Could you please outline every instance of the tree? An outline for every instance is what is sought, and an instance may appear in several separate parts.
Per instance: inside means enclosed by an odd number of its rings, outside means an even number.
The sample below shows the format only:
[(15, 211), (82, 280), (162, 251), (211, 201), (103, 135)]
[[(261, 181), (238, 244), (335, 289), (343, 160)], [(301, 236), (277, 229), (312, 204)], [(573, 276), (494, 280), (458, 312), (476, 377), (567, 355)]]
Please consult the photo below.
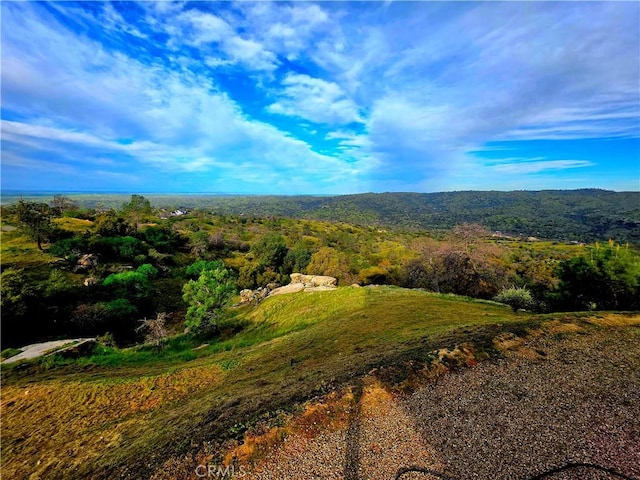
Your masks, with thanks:
[(185, 325), (192, 334), (206, 334), (218, 332), (225, 307), (236, 291), (236, 286), (231, 278), (228, 269), (218, 267), (211, 270), (203, 270), (197, 280), (191, 280), (183, 286), (183, 299), (188, 305)]
[(78, 204), (72, 200), (68, 197), (61, 195), (54, 195), (52, 203), (53, 208), (57, 209), (61, 213), (68, 212), (66, 211), (74, 210), (78, 208)]
[(44, 203), (30, 202), (26, 202), (21, 199), (16, 206), (16, 210), (17, 218), (21, 228), (31, 240), (36, 241), (38, 249), (43, 251), (42, 243), (48, 240), (55, 229), (52, 223), (52, 219), (58, 214), (57, 210)]
[(152, 344), (159, 350), (161, 350), (167, 337), (167, 333), (165, 325), (166, 319), (166, 313), (158, 313), (156, 318), (149, 319), (145, 318), (140, 320), (141, 324), (136, 330), (137, 331), (145, 330), (145, 341)]
[(264, 268), (270, 268), (277, 272), (281, 268), (288, 252), (288, 248), (283, 237), (281, 235), (273, 234), (268, 234), (261, 239), (258, 243), (253, 246), (252, 250), (260, 266)]
[(111, 274), (103, 280), (103, 285), (112, 289), (115, 295), (120, 297), (142, 301), (148, 298), (151, 294), (151, 285), (148, 276), (141, 272), (135, 271), (128, 271), (124, 272)]
[(597, 241), (595, 247), (590, 247), (587, 254), (571, 258), (560, 263), (557, 268), (556, 273), (559, 279), (558, 288), (550, 294), (550, 300), (556, 309), (565, 310), (575, 310), (598, 309), (635, 310), (640, 308), (640, 258), (627, 248), (623, 248), (611, 240), (607, 246), (601, 246)]
[(468, 223), (464, 223), (455, 226), (452, 230), (450, 236), (452, 243), (459, 245), (467, 252), (480, 242), (483, 239), (488, 237), (490, 233), (485, 227), (479, 224)]
[(288, 274), (296, 272), (303, 272), (311, 260), (312, 252), (302, 244), (298, 243), (287, 253), (283, 261), (283, 269), (284, 273)]
[(208, 270), (224, 269), (224, 263), (219, 260), (205, 261), (207, 260), (199, 260), (186, 267), (185, 272), (186, 276), (191, 279), (197, 279), (203, 271)]
[(103, 237), (113, 237), (129, 235), (132, 231), (131, 227), (126, 222), (126, 221), (113, 210), (108, 210), (110, 211), (103, 212), (96, 216), (95, 225), (96, 233)]
[(129, 218), (133, 226), (137, 230), (142, 220), (151, 215), (152, 209), (150, 201), (143, 196), (134, 194), (131, 198), (129, 202), (123, 205), (123, 212), (127, 218)]

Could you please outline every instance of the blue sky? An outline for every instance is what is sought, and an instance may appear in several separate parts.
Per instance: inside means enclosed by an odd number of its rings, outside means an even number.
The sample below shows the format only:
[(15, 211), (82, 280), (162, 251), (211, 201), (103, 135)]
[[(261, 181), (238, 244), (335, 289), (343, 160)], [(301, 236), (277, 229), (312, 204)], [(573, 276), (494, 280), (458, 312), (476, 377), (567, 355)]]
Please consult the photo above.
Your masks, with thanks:
[(71, 2), (43, 3), (1, 2), (2, 53), (2, 186), (3, 190), (337, 194), (358, 192), (601, 188), (640, 191), (640, 4), (636, 2), (315, 2)]

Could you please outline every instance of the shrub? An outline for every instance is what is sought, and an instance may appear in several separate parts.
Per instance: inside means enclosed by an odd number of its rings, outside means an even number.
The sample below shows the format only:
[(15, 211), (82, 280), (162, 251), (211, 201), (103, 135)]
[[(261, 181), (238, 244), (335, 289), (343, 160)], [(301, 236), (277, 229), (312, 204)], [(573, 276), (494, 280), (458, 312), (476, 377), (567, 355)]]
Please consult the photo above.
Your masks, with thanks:
[(149, 264), (144, 264), (139, 266), (136, 270), (137, 273), (140, 273), (151, 279), (157, 277), (158, 273), (158, 271), (153, 265)]
[(534, 300), (529, 290), (523, 287), (510, 286), (512, 287), (504, 288), (494, 297), (494, 301), (508, 305), (516, 312), (520, 309), (528, 309), (534, 307)]
[(65, 239), (59, 240), (50, 246), (49, 253), (57, 257), (66, 258), (73, 255), (78, 255), (88, 250), (88, 243), (86, 239), (81, 237), (74, 237)]
[(140, 299), (145, 299), (150, 295), (151, 287), (148, 277), (144, 274), (137, 271), (128, 271), (126, 272), (112, 274), (105, 278), (103, 282), (103, 286), (112, 288), (118, 296), (122, 297)]

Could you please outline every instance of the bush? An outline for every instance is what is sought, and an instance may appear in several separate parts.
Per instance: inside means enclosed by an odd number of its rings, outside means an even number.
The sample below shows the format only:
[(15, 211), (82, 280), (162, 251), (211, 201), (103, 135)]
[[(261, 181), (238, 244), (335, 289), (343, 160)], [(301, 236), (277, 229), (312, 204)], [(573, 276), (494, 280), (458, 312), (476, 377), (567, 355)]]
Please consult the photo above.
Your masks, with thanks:
[(151, 226), (146, 228), (144, 231), (144, 238), (148, 245), (149, 245), (159, 252), (166, 253), (170, 253), (179, 248), (184, 243), (177, 233), (167, 228), (161, 227), (155, 227)]
[(520, 309), (528, 309), (533, 307), (535, 303), (530, 291), (523, 287), (519, 287), (511, 286), (513, 287), (504, 288), (494, 297), (494, 301), (508, 305), (516, 312)]
[(157, 277), (158, 273), (158, 271), (153, 265), (149, 264), (144, 264), (139, 266), (136, 270), (137, 273), (140, 273), (146, 276), (147, 278), (152, 279)]
[(50, 246), (49, 253), (57, 257), (66, 258), (70, 256), (75, 256), (87, 251), (88, 247), (88, 243), (86, 239), (81, 237), (74, 237), (65, 239), (59, 240)]
[(139, 255), (147, 254), (147, 250), (140, 240), (130, 236), (125, 236), (123, 237), (106, 237), (93, 239), (91, 247), (95, 252), (100, 254), (109, 259), (118, 259), (133, 260)]
[(106, 277), (103, 282), (103, 286), (112, 288), (116, 295), (127, 298), (139, 300), (146, 299), (151, 294), (151, 286), (148, 277), (144, 274), (137, 271), (128, 271), (126, 272), (112, 274)]

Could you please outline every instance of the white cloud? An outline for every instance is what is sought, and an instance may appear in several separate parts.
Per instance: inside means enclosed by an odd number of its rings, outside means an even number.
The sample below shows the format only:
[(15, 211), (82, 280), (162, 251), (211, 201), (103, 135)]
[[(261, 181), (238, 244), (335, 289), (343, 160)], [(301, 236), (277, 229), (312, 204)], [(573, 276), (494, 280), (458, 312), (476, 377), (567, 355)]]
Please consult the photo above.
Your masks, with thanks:
[[(493, 4), (399, 2), (387, 8), (381, 4), (246, 2), (211, 4), (192, 2), (143, 2), (125, 10), (111, 3), (91, 11), (75, 4), (4, 3), (3, 8), (2, 51), (3, 112), (10, 112), (14, 124), (3, 127), (3, 155), (47, 149), (65, 159), (74, 158), (96, 163), (110, 152), (124, 155), (137, 165), (149, 165), (163, 172), (197, 173), (212, 178), (277, 184), (279, 178), (295, 178), (302, 189), (314, 186), (313, 176), (324, 179), (369, 176), (374, 185), (440, 185), (444, 190), (460, 169), (482, 168), (486, 175), (528, 177), (588, 166), (588, 160), (533, 160), (492, 165), (469, 162), (467, 152), (488, 151), (487, 143), (500, 142), (500, 150), (530, 139), (563, 140), (640, 137), (638, 100), (640, 31), (636, 28), (640, 5), (611, 2), (538, 4), (534, 2)], [(303, 129), (318, 132), (318, 144), (313, 146), (259, 119), (268, 119), (285, 126), (291, 119), (270, 117), (266, 112), (314, 122)], [(123, 41), (125, 35), (137, 36), (130, 45)], [(241, 81), (232, 87), (222, 87), (238, 77)], [(163, 49), (166, 36), (172, 50)], [(94, 35), (100, 27), (107, 35)]]
[[(317, 192), (321, 185), (357, 171), (358, 166), (349, 160), (319, 154), (308, 144), (272, 126), (248, 117), (241, 108), (207, 78), (187, 70), (172, 71), (160, 64), (146, 65), (122, 54), (106, 51), (94, 42), (69, 31), (49, 17), (41, 18), (42, 11), (30, 3), (3, 9), (4, 21), (10, 16), (13, 22), (22, 23), (29, 36), (11, 29), (3, 29), (3, 107), (29, 120), (3, 122), (3, 155), (29, 147), (39, 146), (56, 153), (55, 157), (71, 159), (78, 164), (91, 165), (94, 158), (102, 160), (106, 151), (119, 154), (131, 160), (131, 167), (148, 165), (161, 172), (200, 172), (202, 182), (211, 179), (212, 186), (254, 178), (258, 184), (273, 186), (280, 178), (288, 188)], [(299, 184), (287, 182), (293, 176), (287, 172), (294, 172)]]
[(282, 82), (284, 88), (278, 101), (268, 107), (269, 112), (303, 118), (317, 123), (338, 124), (346, 124), (354, 122), (363, 122), (357, 106), (336, 83), (330, 82), (303, 74), (289, 73)]
[(175, 31), (181, 35), (185, 35), (182, 40), (190, 44), (197, 46), (208, 43), (215, 42), (221, 42), (227, 38), (235, 35), (234, 29), (224, 20), (214, 15), (193, 9), (181, 12), (176, 18), (176, 24), (180, 24), (187, 28)]
[(192, 9), (181, 12), (172, 22), (164, 24), (166, 32), (171, 35), (171, 45), (177, 45), (186, 44), (200, 48), (211, 53), (208, 57), (221, 56), (227, 57), (220, 60), (228, 64), (238, 63), (253, 70), (271, 72), (277, 68), (277, 56), (272, 52), (265, 49), (261, 43), (250, 38), (243, 38), (232, 25), (218, 16), (196, 9)]

